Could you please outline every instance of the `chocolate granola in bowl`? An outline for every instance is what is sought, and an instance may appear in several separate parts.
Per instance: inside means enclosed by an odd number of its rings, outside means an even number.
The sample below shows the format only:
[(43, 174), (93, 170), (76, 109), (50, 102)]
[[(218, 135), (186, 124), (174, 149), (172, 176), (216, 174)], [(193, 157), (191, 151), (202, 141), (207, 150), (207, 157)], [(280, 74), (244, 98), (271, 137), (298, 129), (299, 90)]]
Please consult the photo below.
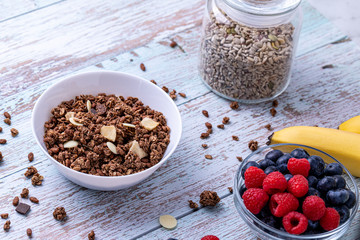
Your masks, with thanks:
[(162, 158), (170, 141), (170, 129), (163, 114), (144, 105), (139, 99), (132, 97), (125, 98), (121, 96), (109, 95), (101, 93), (96, 96), (88, 95), (81, 95), (64, 102), (51, 110), (51, 119), (44, 124), (45, 128), (44, 142), (49, 154), (58, 162), (74, 170), (84, 173), (101, 176), (122, 176), (140, 172), (157, 164)]

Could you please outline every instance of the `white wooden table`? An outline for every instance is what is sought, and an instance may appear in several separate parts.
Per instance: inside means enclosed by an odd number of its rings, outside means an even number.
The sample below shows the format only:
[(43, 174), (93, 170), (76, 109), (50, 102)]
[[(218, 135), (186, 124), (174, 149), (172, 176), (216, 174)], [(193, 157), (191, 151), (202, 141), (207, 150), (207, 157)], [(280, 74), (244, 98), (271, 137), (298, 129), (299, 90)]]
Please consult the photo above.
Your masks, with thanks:
[[(271, 102), (254, 105), (241, 105), (238, 111), (230, 110), (229, 102), (213, 94), (201, 83), (196, 69), (202, 16), (205, 4), (203, 0), (134, 1), (90, 0), (1, 0), (0, 5), (0, 79), (1, 113), (8, 110), (12, 115), (12, 125), (21, 133), (13, 139), (10, 134), (10, 127), (0, 122), (3, 132), (0, 137), (8, 139), (8, 143), (0, 147), (5, 159), (0, 165), (0, 211), (10, 213), (11, 227), (9, 232), (0, 231), (0, 239), (26, 239), (26, 228), (32, 228), (34, 239), (86, 239), (89, 232), (94, 229), (97, 239), (196, 239), (212, 233), (222, 239), (255, 239), (237, 213), (227, 187), (232, 186), (234, 174), (240, 164), (235, 156), (245, 156), (250, 153), (246, 143), (253, 139), (264, 145), (270, 132), (263, 127), (269, 122), (275, 130), (294, 125), (316, 125), (335, 128), (343, 121), (359, 114), (360, 100), (360, 52), (351, 41), (337, 42), (347, 37), (307, 3), (303, 3), (304, 23), (290, 86), (279, 98), (278, 114), (273, 118), (270, 114)], [(158, 84), (187, 94), (187, 98), (178, 97), (176, 101), (183, 119), (183, 137), (176, 151), (167, 163), (141, 184), (125, 190), (114, 192), (103, 192), (90, 190), (77, 186), (58, 173), (36, 144), (30, 129), (31, 110), (35, 102), (45, 89), (64, 77), (77, 72), (104, 69), (128, 72), (150, 79), (155, 79)], [(40, 200), (39, 205), (31, 204), (32, 209), (27, 217), (17, 214), (11, 200), (27, 186), (31, 194)], [(216, 208), (204, 208), (194, 211), (189, 208), (188, 200), (198, 201), (202, 190), (217, 191), (222, 200)], [(219, 124), (224, 116), (230, 117), (230, 124), (223, 130), (215, 128), (209, 140), (200, 140), (200, 133), (205, 131), (204, 123), (208, 121), (215, 125)], [(42, 187), (33, 187), (23, 174), (30, 165), (35, 166), (45, 178)], [(178, 227), (171, 231), (161, 228), (157, 218), (163, 214), (170, 214), (178, 218)], [(360, 214), (358, 214), (344, 239), (360, 239)], [(53, 220), (52, 213), (57, 206), (64, 206), (70, 218), (64, 223)], [(170, 39), (175, 39), (185, 52), (178, 47), (174, 49), (169, 47)], [(28, 152), (34, 152), (35, 160), (30, 164), (27, 158)], [(211, 118), (207, 119), (200, 112), (204, 109), (208, 110)], [(213, 154), (214, 160), (205, 160), (204, 154)], [(147, 72), (142, 72), (138, 66), (144, 62)], [(238, 135), (241, 141), (232, 141), (231, 135)], [(333, 64), (336, 68), (322, 69), (326, 64)], [(206, 151), (200, 146), (206, 142), (209, 147)], [(1, 226), (6, 221), (0, 219)]]

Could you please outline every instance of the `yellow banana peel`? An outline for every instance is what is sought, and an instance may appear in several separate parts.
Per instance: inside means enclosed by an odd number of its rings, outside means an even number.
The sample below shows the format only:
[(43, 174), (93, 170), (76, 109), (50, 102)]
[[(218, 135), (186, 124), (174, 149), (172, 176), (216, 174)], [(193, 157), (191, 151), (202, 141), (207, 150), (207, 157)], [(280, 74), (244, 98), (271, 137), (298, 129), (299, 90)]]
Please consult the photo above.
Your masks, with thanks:
[(356, 116), (346, 121), (339, 125), (339, 130), (341, 130), (356, 133), (360, 134), (360, 116)]

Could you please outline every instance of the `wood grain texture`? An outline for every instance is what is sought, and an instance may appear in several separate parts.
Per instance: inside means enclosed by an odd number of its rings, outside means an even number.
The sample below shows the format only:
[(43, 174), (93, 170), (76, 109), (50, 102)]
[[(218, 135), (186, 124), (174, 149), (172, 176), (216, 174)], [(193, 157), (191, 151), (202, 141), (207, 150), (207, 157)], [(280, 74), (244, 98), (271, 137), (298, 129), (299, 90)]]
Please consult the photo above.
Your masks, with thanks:
[[(24, 238), (27, 226), (33, 229), (35, 239), (52, 239), (56, 236), (63, 239), (83, 239), (94, 229), (99, 239), (135, 239), (140, 235), (145, 239), (166, 239), (170, 234), (159, 229), (158, 216), (162, 214), (171, 214), (184, 220), (174, 234), (182, 239), (192, 232), (191, 226), (194, 221), (200, 229), (219, 229), (217, 224), (227, 226), (226, 231), (212, 233), (228, 239), (238, 239), (230, 225), (236, 221), (245, 234), (249, 233), (234, 212), (227, 187), (232, 185), (234, 173), (239, 165), (236, 156), (245, 156), (251, 152), (247, 147), (248, 140), (257, 139), (263, 146), (269, 133), (263, 126), (269, 122), (277, 129), (294, 125), (315, 125), (335, 128), (340, 122), (357, 114), (354, 110), (360, 106), (359, 93), (359, 83), (356, 77), (360, 74), (359, 52), (351, 42), (331, 45), (328, 44), (345, 36), (305, 3), (305, 20), (297, 59), (294, 66), (292, 83), (286, 92), (279, 97), (278, 115), (273, 119), (269, 112), (271, 103), (252, 105), (241, 105), (239, 112), (229, 109), (229, 102), (208, 91), (200, 81), (196, 70), (201, 16), (203, 1), (171, 1), (165, 6), (155, 1), (137, 1), (133, 3), (109, 1), (80, 1), (63, 2), (42, 12), (32, 13), (19, 17), (18, 22), (11, 20), (0, 24), (9, 30), (18, 24), (32, 20), (39, 29), (32, 29), (17, 38), (14, 32), (6, 33), (11, 40), (1, 43), (8, 49), (5, 55), (0, 55), (2, 111), (7, 110), (13, 114), (13, 126), (21, 132), (15, 139), (10, 136), (9, 127), (1, 123), (4, 130), (0, 137), (9, 139), (8, 145), (0, 146), (5, 158), (0, 168), (0, 210), (9, 212), (12, 228), (8, 234), (0, 230), (0, 239), (15, 239)], [(134, 187), (119, 192), (100, 192), (85, 189), (73, 184), (60, 175), (36, 146), (30, 130), (31, 109), (35, 101), (46, 88), (66, 75), (91, 64), (96, 64), (79, 71), (105, 69), (125, 71), (156, 80), (160, 86), (165, 85), (189, 96), (183, 100), (180, 96), (177, 101), (183, 120), (184, 133), (178, 149), (165, 165), (144, 182)], [(198, 201), (199, 195), (205, 189), (216, 190), (223, 199), (222, 212), (203, 210), (194, 213), (187, 207), (187, 200), (192, 199)], [(22, 187), (30, 187), (30, 195), (40, 198), (40, 205), (31, 204), (32, 210), (26, 219), (14, 212), (11, 202), (13, 197), (21, 192)], [(30, 150), (35, 153), (35, 165), (45, 178), (44, 186), (33, 188), (23, 175), (28, 166), (27, 155)], [(200, 133), (206, 130), (204, 124), (208, 120), (216, 126), (224, 116), (229, 116), (231, 120), (224, 130), (216, 129), (208, 140), (199, 140)], [(52, 210), (60, 205), (65, 207), (69, 215), (68, 222), (60, 223), (52, 218)], [(170, 38), (175, 38), (185, 51), (169, 48)], [(358, 229), (353, 226), (349, 232), (348, 239), (352, 239)], [(119, 37), (120, 32), (134, 32), (125, 39)], [(206, 108), (211, 115), (207, 120), (200, 112)], [(332, 63), (335, 69), (322, 70), (321, 66)], [(204, 159), (204, 154), (212, 154), (215, 160), (209, 161)], [(147, 71), (143, 72), (138, 68), (141, 62), (145, 63)], [(241, 137), (239, 142), (231, 141), (232, 134)], [(201, 143), (206, 143), (210, 146), (208, 150), (201, 149)], [(205, 220), (213, 212), (212, 224)], [(78, 11), (70, 11), (69, 5), (78, 7)], [(44, 38), (48, 44), (41, 48)], [(54, 21), (54, 14), (58, 12), (58, 19)], [(128, 49), (133, 51), (118, 54)], [(60, 35), (68, 30), (67, 36)], [(139, 27), (133, 31), (133, 24)], [(156, 23), (155, 29), (149, 29)]]

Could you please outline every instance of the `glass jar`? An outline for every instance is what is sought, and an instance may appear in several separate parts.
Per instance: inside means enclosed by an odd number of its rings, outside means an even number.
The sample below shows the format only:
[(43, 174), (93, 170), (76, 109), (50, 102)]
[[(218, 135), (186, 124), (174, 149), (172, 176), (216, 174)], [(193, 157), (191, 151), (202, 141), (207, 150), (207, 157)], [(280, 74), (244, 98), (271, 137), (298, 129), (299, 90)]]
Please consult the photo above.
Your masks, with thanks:
[(301, 0), (208, 0), (203, 21), (199, 69), (202, 80), (212, 91), (221, 96), (231, 100), (247, 103), (257, 103), (273, 99), (282, 93), (289, 84), (291, 69), (299, 37), (302, 21)]

